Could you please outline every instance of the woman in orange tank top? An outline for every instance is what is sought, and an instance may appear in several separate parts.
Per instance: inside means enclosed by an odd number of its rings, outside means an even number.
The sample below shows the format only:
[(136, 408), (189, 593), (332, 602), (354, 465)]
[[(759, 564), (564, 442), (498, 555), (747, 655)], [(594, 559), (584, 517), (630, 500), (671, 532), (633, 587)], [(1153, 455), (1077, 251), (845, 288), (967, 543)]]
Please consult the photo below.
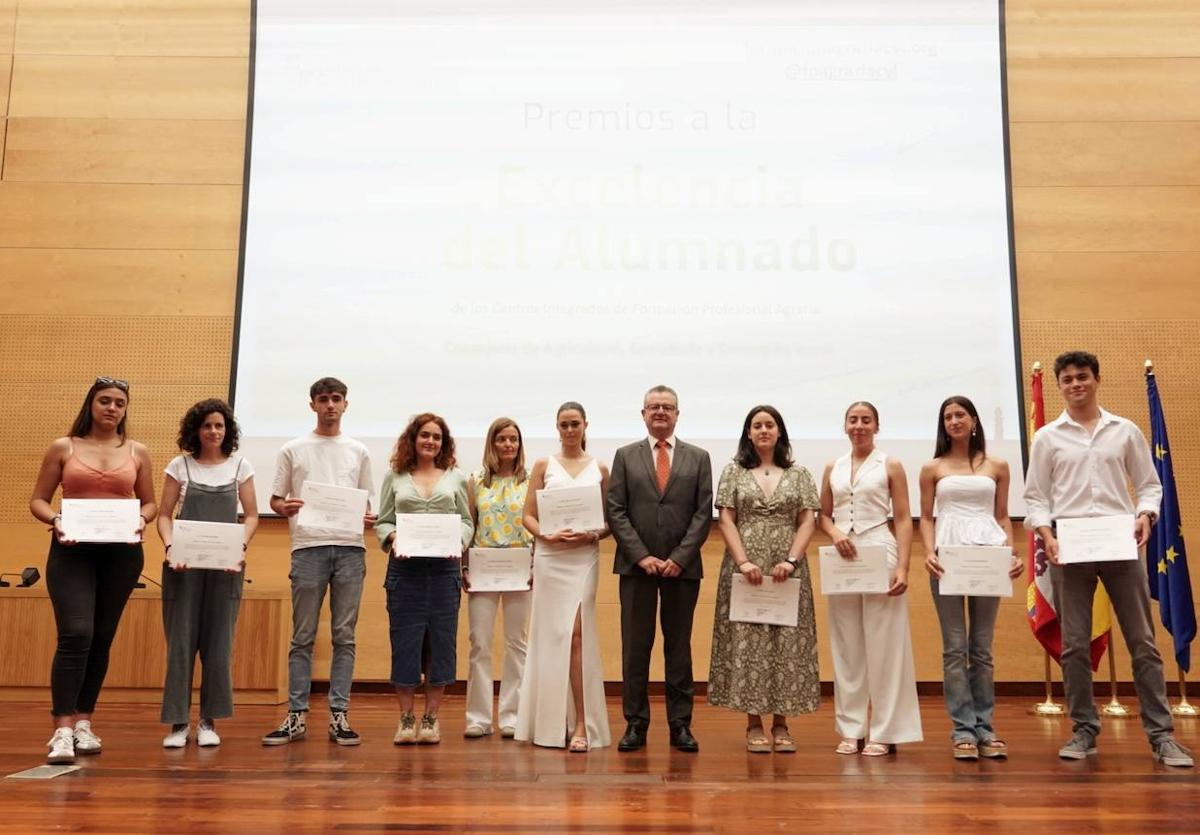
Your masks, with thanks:
[[(31, 513), (53, 531), (45, 574), (59, 635), (51, 672), (52, 708), (55, 730), (49, 744), (51, 763), (70, 763), (77, 754), (99, 754), (101, 741), (92, 731), (91, 719), (108, 666), (109, 651), (119, 620), (143, 566), (141, 538), (144, 527), (156, 514), (151, 460), (146, 447), (126, 437), (126, 414), (130, 390), (127, 382), (100, 376), (92, 385), (67, 436), (55, 440), (45, 453), (30, 502)], [(63, 499), (136, 499), (141, 503), (135, 543), (77, 542), (65, 538), (61, 515), (53, 509), (52, 500), (61, 484)]]

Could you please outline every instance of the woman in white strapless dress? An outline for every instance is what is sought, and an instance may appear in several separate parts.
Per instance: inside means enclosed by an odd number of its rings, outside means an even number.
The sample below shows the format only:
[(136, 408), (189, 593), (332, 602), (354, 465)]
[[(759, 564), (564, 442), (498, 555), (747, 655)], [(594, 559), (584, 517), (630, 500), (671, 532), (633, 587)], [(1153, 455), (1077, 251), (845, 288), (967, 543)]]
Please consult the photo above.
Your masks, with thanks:
[[(992, 644), (1000, 597), (941, 596), (938, 582), (943, 573), (936, 549), (945, 546), (1013, 546), (1013, 532), (1007, 506), (1009, 471), (1006, 461), (987, 457), (985, 439), (976, 408), (967, 397), (953, 396), (944, 401), (939, 411), (938, 433), (933, 460), (923, 465), (920, 476), (921, 498), (920, 530), (926, 553), (925, 566), (930, 575), (932, 594), (942, 633), (945, 702), (953, 724), (951, 735), (955, 759), (1006, 758), (1007, 746), (996, 734), (992, 725), (994, 700)], [(1013, 553), (1009, 574), (1017, 578), (1023, 566)]]
[(586, 415), (582, 406), (570, 401), (559, 408), (556, 421), (561, 445), (560, 454), (537, 460), (531, 473), (524, 514), (524, 526), (535, 538), (532, 597), (526, 664), (519, 692), (516, 739), (582, 753), (594, 747), (607, 747), (611, 743), (595, 613), (599, 553), (598, 542), (609, 530), (542, 532), (539, 525), (536, 499), (537, 491), (599, 484), (602, 498), (608, 482), (608, 469), (585, 452)]

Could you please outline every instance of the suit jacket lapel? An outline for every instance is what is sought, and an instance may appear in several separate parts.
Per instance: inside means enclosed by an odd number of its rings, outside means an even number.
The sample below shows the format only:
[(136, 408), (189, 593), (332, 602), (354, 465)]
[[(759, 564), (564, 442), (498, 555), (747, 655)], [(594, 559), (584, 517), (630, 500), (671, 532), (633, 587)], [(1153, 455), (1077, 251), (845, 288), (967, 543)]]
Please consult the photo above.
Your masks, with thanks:
[(687, 459), (687, 453), (683, 444), (676, 438), (667, 485), (663, 493), (664, 494), (669, 491), (671, 486), (676, 479), (676, 474), (680, 467), (684, 465)]
[(663, 491), (658, 490), (656, 466), (650, 448), (649, 442), (644, 440), (638, 444), (638, 458), (641, 460), (646, 471), (646, 475), (658, 494), (661, 496)]

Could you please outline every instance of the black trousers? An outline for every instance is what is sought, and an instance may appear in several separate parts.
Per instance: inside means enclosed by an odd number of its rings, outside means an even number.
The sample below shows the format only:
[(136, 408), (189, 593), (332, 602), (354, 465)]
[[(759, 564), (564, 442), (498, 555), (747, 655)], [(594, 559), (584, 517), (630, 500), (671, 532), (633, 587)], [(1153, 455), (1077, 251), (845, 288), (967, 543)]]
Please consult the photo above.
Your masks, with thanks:
[(56, 716), (67, 716), (77, 713), (91, 713), (94, 709), (108, 668), (110, 648), (125, 606), (143, 567), (142, 544), (88, 544), (64, 545), (55, 540), (51, 543), (46, 570), (46, 581), (54, 612), (58, 635), (51, 671), (52, 713)]
[(647, 692), (651, 654), (654, 645), (656, 616), (661, 601), (661, 627), (664, 638), (666, 708), (669, 726), (691, 725), (694, 697), (691, 643), (694, 612), (700, 589), (700, 579), (663, 578), (646, 574), (622, 575), (618, 578), (621, 609), (623, 683), (623, 710), (626, 721), (648, 726), (650, 721), (649, 701)]

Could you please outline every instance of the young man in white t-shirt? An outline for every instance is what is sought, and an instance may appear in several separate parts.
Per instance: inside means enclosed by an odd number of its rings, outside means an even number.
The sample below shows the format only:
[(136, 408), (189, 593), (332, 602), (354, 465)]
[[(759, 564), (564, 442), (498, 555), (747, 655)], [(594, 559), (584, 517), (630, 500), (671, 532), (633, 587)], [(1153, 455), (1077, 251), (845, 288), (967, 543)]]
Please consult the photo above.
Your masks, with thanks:
[[(355, 656), (355, 632), (365, 573), (365, 548), (362, 532), (352, 533), (300, 525), (297, 516), (302, 506), (301, 489), (305, 481), (366, 490), (371, 495), (373, 487), (369, 455), (365, 445), (341, 434), (341, 419), (348, 405), (346, 384), (330, 376), (316, 381), (310, 388), (310, 406), (318, 417), (314, 432), (287, 442), (279, 452), (270, 502), (272, 511), (288, 518), (291, 538), (291, 580), (293, 633), (289, 653), (289, 712), (281, 725), (261, 739), (265, 745), (282, 745), (306, 736), (313, 649), (324, 595), (329, 591), (332, 648), (329, 695), (330, 720), (329, 737), (340, 745), (359, 745), (360, 737), (348, 724), (347, 714)], [(365, 527), (373, 526), (376, 516), (368, 511), (363, 521)]]

